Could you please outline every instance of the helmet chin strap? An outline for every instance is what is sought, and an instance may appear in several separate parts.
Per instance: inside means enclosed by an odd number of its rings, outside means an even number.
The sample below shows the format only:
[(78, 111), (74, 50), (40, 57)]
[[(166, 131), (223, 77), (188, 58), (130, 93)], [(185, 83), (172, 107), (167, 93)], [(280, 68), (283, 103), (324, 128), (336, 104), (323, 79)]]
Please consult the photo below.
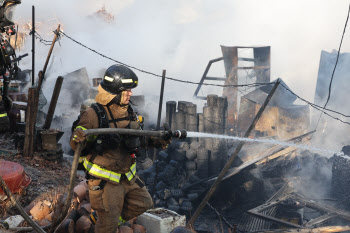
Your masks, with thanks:
[(129, 104), (121, 104), (121, 92), (111, 100), (109, 104), (108, 102), (108, 105), (116, 104), (120, 106), (126, 106)]

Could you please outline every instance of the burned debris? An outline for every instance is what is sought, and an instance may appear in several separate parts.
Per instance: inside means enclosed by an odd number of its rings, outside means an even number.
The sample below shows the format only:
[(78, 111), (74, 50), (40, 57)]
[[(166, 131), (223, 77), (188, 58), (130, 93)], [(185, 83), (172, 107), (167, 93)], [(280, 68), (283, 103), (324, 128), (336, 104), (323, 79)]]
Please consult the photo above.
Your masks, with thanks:
[[(104, 190), (104, 182), (89, 187), (88, 183), (94, 176), (121, 184), (121, 179), (132, 184), (134, 176), (138, 186), (151, 194), (153, 205), (151, 209), (137, 217), (120, 224), (118, 232), (332, 232), (350, 231), (349, 179), (350, 157), (349, 147), (344, 147), (342, 153), (314, 147), (312, 139), (315, 134), (310, 121), (313, 117), (309, 105), (299, 105), (298, 98), (281, 78), (270, 81), (270, 71), (271, 50), (270, 46), (257, 47), (221, 46), (222, 57), (210, 60), (194, 94), (194, 99), (172, 99), (163, 104), (164, 85), (166, 71), (163, 72), (157, 124), (142, 121), (153, 114), (147, 107), (148, 97), (143, 95), (131, 96), (138, 128), (118, 128), (116, 124), (121, 119), (107, 119), (107, 127), (80, 129), (94, 142), (102, 144), (97, 135), (114, 135), (118, 140), (112, 142), (119, 146), (129, 136), (142, 137), (142, 143), (131, 150), (132, 165), (126, 173), (111, 172), (103, 165), (93, 164), (93, 160), (104, 152), (98, 151), (88, 159), (89, 154), (82, 152), (86, 141), (77, 143), (74, 152), (69, 144), (70, 138), (74, 141), (76, 135), (71, 136), (82, 116), (94, 104), (101, 82), (112, 78), (105, 75), (91, 78), (84, 67), (58, 77), (54, 86), (48, 83), (46, 70), (56, 41), (64, 34), (59, 25), (55, 31), (47, 59), (34, 84), (35, 70), (20, 71), (16, 65), (23, 56), (16, 57), (12, 53), (13, 48), (21, 47), (25, 38), (19, 37), (18, 46), (4, 37), (2, 49), (6, 48), (13, 60), (9, 62), (5, 59), (1, 82), (0, 130), (0, 150), (1, 158), (0, 183), (1, 227), (10, 231), (29, 232), (93, 232), (99, 211), (92, 208), (93, 202), (88, 192)], [(213, 63), (223, 62), (225, 77), (213, 77), (208, 75)], [(97, 17), (109, 23), (114, 22), (114, 16), (103, 7), (89, 17)], [(203, 85), (210, 85), (206, 81), (223, 82), (217, 89), (205, 95), (198, 96)], [(162, 149), (148, 148), (147, 143), (159, 137), (163, 142)], [(322, 98), (324, 77), (320, 74), (316, 98)], [(322, 59), (334, 59), (333, 55), (322, 53), (320, 67), (329, 64)], [(49, 87), (53, 90), (51, 99), (43, 95), (43, 89)], [(242, 57), (240, 53), (241, 49), (250, 50), (251, 56)], [(79, 161), (83, 161), (85, 172), (77, 171)], [(138, 80), (127, 79), (119, 82), (137, 84)], [(115, 96), (106, 106), (113, 101), (121, 105), (122, 101)], [(161, 117), (163, 105), (165, 105), (165, 116)], [(107, 128), (113, 122), (116, 128)], [(101, 124), (102, 120), (96, 111), (98, 119)], [(47, 176), (40, 176), (42, 170)], [(135, 86), (127, 86), (124, 91)], [(98, 170), (92, 175), (88, 172)], [(32, 33), (34, 41), (35, 27)], [(165, 123), (160, 129), (160, 122)]]

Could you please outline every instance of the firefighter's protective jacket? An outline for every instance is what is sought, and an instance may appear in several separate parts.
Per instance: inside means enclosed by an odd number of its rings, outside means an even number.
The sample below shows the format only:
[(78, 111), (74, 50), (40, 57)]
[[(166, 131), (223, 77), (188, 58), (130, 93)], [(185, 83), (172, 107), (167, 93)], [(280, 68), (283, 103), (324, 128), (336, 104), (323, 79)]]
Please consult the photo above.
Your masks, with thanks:
[[(121, 174), (125, 174), (130, 181), (133, 178), (136, 172), (136, 164), (130, 153), (124, 145), (120, 144), (117, 148), (104, 150), (103, 154), (95, 156), (91, 162), (92, 155), (90, 152), (83, 160), (84, 166), (90, 175), (114, 182), (119, 183), (120, 177)], [(99, 128), (99, 121), (98, 116), (94, 109), (90, 108), (85, 111), (82, 114), (77, 128), (89, 129)], [(98, 93), (95, 99), (96, 102), (101, 104), (105, 109), (109, 120), (112, 120), (106, 106), (115, 96), (107, 92), (100, 86), (98, 88)], [(122, 106), (115, 104), (109, 106), (113, 115), (114, 119), (122, 118), (128, 116), (128, 106)], [(128, 126), (130, 122), (129, 120), (125, 120), (117, 122), (117, 128), (124, 128)], [(74, 151), (76, 145), (75, 141), (71, 137), (70, 144)], [(115, 128), (115, 124), (111, 122), (109, 125), (111, 128)], [(88, 136), (87, 141), (94, 139)]]

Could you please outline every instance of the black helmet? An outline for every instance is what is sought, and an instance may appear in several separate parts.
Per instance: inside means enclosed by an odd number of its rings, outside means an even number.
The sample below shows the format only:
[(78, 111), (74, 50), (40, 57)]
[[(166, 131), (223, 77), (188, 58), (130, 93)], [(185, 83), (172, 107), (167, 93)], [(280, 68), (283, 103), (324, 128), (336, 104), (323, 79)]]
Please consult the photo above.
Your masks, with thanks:
[(114, 95), (117, 95), (123, 91), (127, 89), (131, 89), (137, 87), (138, 83), (138, 78), (134, 72), (130, 69), (127, 67), (120, 65), (111, 65), (106, 71), (103, 79), (100, 83), (101, 87), (108, 92)]

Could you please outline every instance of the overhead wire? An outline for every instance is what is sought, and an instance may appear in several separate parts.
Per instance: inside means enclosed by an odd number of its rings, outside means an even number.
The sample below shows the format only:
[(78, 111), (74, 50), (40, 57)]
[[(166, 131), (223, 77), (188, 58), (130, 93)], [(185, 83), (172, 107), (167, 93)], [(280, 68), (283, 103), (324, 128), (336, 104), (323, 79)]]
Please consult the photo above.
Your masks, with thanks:
[(327, 99), (322, 111), (321, 112), (320, 116), (316, 125), (315, 130), (316, 130), (320, 122), (320, 120), (324, 111), (323, 111), (326, 107), (330, 99), (331, 94), (331, 90), (333, 81), (334, 75), (338, 62), (341, 48), (342, 44), (346, 29), (349, 17), (350, 11), (350, 5), (349, 3), (348, 13), (347, 11), (347, 16), (345, 24), (342, 35), (338, 51), (334, 68), (332, 74), (329, 86), (328, 95)]
[[(97, 51), (85, 45), (69, 36), (61, 30), (60, 33), (69, 39), (83, 47), (105, 58), (115, 62), (143, 73), (162, 78), (162, 75), (156, 74), (152, 72), (144, 70), (117, 60), (112, 58)], [(250, 86), (248, 87), (255, 86), (261, 86), (266, 85), (272, 83), (254, 83), (246, 84), (228, 85), (212, 84), (208, 83), (204, 83), (194, 82), (186, 80), (182, 80), (170, 77), (165, 77), (165, 79), (171, 80), (173, 81), (185, 83), (198, 85), (199, 84), (206, 86), (228, 87), (243, 87)]]

